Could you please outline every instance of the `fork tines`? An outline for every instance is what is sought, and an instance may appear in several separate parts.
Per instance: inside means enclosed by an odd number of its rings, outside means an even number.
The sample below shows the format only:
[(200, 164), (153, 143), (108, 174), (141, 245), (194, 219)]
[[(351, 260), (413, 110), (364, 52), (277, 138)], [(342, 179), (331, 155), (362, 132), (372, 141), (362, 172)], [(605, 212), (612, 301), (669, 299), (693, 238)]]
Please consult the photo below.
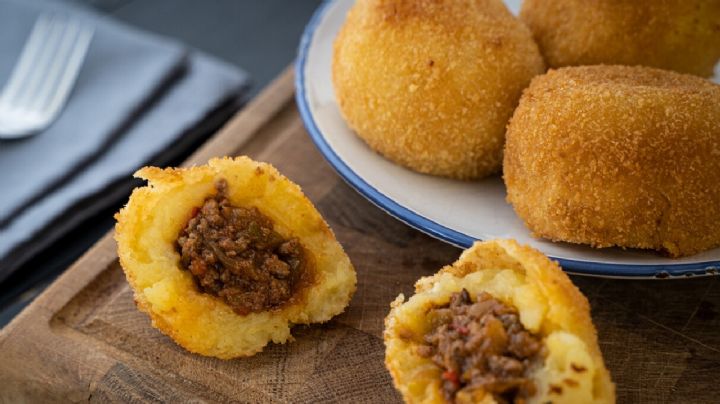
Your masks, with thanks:
[(80, 22), (56, 15), (42, 15), (37, 20), (9, 79), (0, 95), (0, 138), (20, 137), (42, 129), (52, 121), (60, 110), (72, 88), (85, 56), (94, 31)]

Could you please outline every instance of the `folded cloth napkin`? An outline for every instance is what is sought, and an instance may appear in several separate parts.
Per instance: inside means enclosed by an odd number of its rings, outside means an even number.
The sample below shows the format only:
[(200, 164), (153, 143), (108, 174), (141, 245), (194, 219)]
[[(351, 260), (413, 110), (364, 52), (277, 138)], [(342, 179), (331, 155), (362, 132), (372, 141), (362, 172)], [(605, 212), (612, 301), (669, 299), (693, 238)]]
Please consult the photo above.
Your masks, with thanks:
[[(57, 9), (60, 4), (63, 13), (78, 15), (94, 24), (96, 32), (84, 65), (67, 106), (57, 121), (49, 128), (31, 138), (0, 143), (0, 228), (0, 282), (30, 256), (98, 209), (69, 210), (76, 202), (90, 197), (107, 199), (106, 187), (183, 140), (181, 136), (201, 121), (219, 106), (239, 96), (247, 86), (247, 76), (237, 68), (198, 52), (189, 52), (173, 41), (143, 32), (75, 7), (70, 10), (64, 3), (47, 3), (43, 1), (0, 0), (0, 78), (7, 77), (29, 31), (38, 13)], [(7, 28), (11, 20), (14, 28)]]
[(60, 2), (17, 0), (0, 0), (0, 78), (8, 77), (38, 16), (43, 12), (64, 15), (95, 26), (95, 34), (74, 89), (62, 114), (48, 129), (32, 137), (14, 141), (0, 141), (0, 208), (0, 227), (7, 225), (19, 211), (33, 202), (100, 151), (120, 133), (130, 117), (137, 113), (182, 67), (185, 51), (179, 44), (132, 29)]

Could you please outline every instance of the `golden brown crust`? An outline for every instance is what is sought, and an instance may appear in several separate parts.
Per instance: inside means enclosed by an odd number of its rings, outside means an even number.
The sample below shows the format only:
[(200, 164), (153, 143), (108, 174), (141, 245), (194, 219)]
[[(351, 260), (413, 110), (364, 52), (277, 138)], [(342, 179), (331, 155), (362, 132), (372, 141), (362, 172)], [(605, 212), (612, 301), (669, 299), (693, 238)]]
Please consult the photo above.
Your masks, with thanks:
[(465, 179), (478, 178), (499, 170), (501, 161), (505, 126), (524, 88), (533, 76), (544, 72), (544, 64), (527, 28), (509, 13), (500, 0), (368, 0), (356, 2), (335, 41), (332, 67), (334, 88), (342, 114), (349, 125), (370, 147), (397, 163), (419, 172)]
[(519, 244), (513, 240), (496, 240), (487, 242), (478, 242), (463, 253), (457, 262), (440, 270), (436, 275), (420, 279), (416, 284), (416, 294), (406, 302), (402, 294), (393, 304), (385, 323), (386, 363), (396, 386), (408, 403), (444, 403), (440, 389), (438, 368), (428, 359), (420, 357), (414, 351), (427, 327), (424, 314), (429, 307), (447, 302), (451, 293), (464, 288), (473, 291), (485, 291), (506, 303), (518, 308), (524, 326), (542, 337), (550, 353), (543, 367), (534, 374), (534, 379), (539, 388), (539, 396), (530, 398), (530, 402), (542, 402), (548, 386), (568, 376), (559, 371), (556, 362), (583, 363), (592, 374), (580, 375), (577, 390), (567, 387), (563, 395), (553, 397), (553, 402), (597, 402), (612, 403), (615, 399), (614, 387), (598, 346), (596, 331), (591, 319), (588, 301), (555, 262), (550, 260), (537, 250)]
[(546, 60), (551, 67), (602, 64), (643, 65), (669, 69), (709, 77), (720, 56), (720, 2), (701, 0), (666, 0), (658, 1), (612, 0), (589, 1), (583, 0), (524, 0), (520, 16), (531, 30)]
[(589, 244), (598, 247), (616, 246), (663, 250), (672, 256), (690, 255), (720, 245), (720, 148), (720, 86), (698, 77), (644, 67), (594, 66), (558, 69), (536, 78), (525, 92), (508, 128), (504, 165), (504, 178), (508, 192), (508, 199), (517, 213), (536, 236), (558, 241)]
[[(268, 164), (255, 162), (246, 157), (211, 159), (208, 165), (184, 169), (145, 167), (135, 174), (149, 181), (149, 185), (135, 189), (128, 203), (116, 216), (117, 222), (115, 235), (121, 265), (133, 290), (137, 307), (151, 317), (153, 325), (189, 351), (225, 359), (256, 354), (269, 342), (283, 343), (291, 339), (290, 328), (293, 324), (323, 322), (342, 312), (349, 302), (355, 289), (356, 277), (353, 267), (328, 226), (299, 188)], [(204, 200), (215, 193), (215, 181), (225, 179), (228, 184), (228, 197), (234, 206), (255, 207), (274, 222), (275, 230), (286, 238), (296, 237), (304, 247), (314, 265), (315, 283), (309, 286), (304, 298), (275, 310), (239, 315), (219, 298), (198, 291), (189, 272), (181, 269), (179, 255), (175, 248), (176, 239), (190, 217), (193, 208), (201, 206)]]

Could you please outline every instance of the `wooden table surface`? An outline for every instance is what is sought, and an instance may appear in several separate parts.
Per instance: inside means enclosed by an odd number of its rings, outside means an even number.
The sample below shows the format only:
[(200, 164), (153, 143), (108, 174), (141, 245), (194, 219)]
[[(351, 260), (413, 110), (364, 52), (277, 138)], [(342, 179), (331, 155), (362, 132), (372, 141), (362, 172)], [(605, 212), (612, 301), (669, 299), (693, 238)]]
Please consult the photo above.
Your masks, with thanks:
[[(370, 204), (342, 181), (320, 155), (305, 132), (293, 100), (292, 71), (287, 71), (189, 160), (188, 164), (199, 164), (214, 156), (245, 154), (270, 163), (300, 185), (332, 227), (358, 271), (358, 289), (347, 311), (325, 325), (295, 327), (295, 342), (270, 346), (252, 358), (225, 361), (189, 354), (152, 327), (147, 317), (135, 309), (131, 292), (118, 265), (111, 233), (105, 237), (0, 333), (0, 401), (183, 402), (194, 400), (252, 402), (399, 402), (383, 364), (382, 322), (397, 293), (411, 294), (414, 281), (457, 259), (460, 250), (413, 230)], [(572, 277), (590, 301), (604, 356), (616, 383), (619, 402), (645, 403), (656, 402), (720, 402), (720, 306), (720, 283), (717, 276), (682, 280), (635, 281)]]

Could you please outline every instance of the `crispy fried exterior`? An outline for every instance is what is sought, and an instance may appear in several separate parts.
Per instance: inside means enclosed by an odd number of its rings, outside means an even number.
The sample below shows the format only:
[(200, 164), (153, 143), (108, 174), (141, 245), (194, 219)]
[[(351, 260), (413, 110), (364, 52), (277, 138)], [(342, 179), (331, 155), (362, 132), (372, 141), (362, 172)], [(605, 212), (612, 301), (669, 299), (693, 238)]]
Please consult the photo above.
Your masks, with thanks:
[(332, 68), (335, 93), (343, 116), (351, 128), (372, 148), (394, 162), (418, 172), (463, 179), (479, 178), (500, 170), (505, 128), (523, 90), (534, 76), (544, 71), (544, 63), (528, 29), (506, 9), (500, 0), (363, 0), (355, 3), (335, 41)]
[(646, 67), (590, 66), (558, 69), (536, 78), (525, 92), (508, 128), (504, 162), (504, 175), (509, 201), (531, 231), (537, 236), (557, 241), (589, 244), (596, 247), (616, 246), (663, 250), (672, 256), (690, 255), (720, 245), (720, 99), (720, 86), (698, 77)]
[[(441, 369), (429, 359), (421, 356), (415, 351), (430, 328), (425, 314), (433, 307), (447, 304), (452, 294), (466, 288), (473, 297), (484, 290), (504, 303), (517, 308), (523, 327), (541, 337), (547, 352), (543, 365), (533, 372), (531, 377), (538, 388), (538, 394), (530, 398), (530, 403), (611, 403), (615, 401), (614, 385), (604, 364), (587, 300), (555, 262), (551, 261), (538, 251), (511, 240), (496, 240), (487, 242), (478, 242), (463, 253), (457, 262), (440, 270), (436, 275), (422, 278), (415, 285), (415, 295), (406, 301), (402, 294), (396, 299), (385, 322), (386, 365), (392, 375), (395, 385), (407, 403), (443, 403)], [(480, 391), (474, 402), (493, 403), (493, 397)]]
[[(154, 326), (191, 352), (225, 359), (256, 354), (269, 342), (283, 343), (291, 339), (290, 328), (292, 324), (324, 322), (343, 311), (355, 290), (356, 274), (347, 256), (326, 223), (300, 189), (269, 164), (255, 162), (246, 157), (211, 159), (208, 165), (184, 169), (142, 168), (135, 176), (149, 180), (149, 185), (134, 190), (127, 205), (116, 216), (117, 222), (115, 235), (121, 265), (134, 292), (137, 306), (151, 317)], [(296, 304), (283, 306), (276, 310), (239, 315), (219, 298), (199, 291), (189, 271), (182, 270), (175, 243), (195, 208), (215, 193), (215, 181), (222, 178), (228, 181), (228, 197), (234, 206), (255, 207), (274, 222), (276, 231), (286, 238), (297, 237), (311, 257), (316, 277), (315, 281)]]
[(712, 75), (714, 67), (720, 57), (720, 0), (660, 0), (648, 1), (626, 0), (524, 0), (520, 16), (532, 31), (544, 57), (550, 67), (603, 64), (642, 65), (668, 69), (708, 77)]

